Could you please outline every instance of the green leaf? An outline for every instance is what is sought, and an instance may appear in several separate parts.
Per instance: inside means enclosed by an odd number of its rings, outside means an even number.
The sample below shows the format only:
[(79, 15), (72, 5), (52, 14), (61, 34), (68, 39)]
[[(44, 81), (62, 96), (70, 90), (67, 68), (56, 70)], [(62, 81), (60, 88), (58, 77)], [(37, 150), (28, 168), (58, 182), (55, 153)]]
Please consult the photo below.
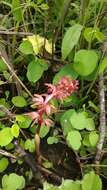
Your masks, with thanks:
[(20, 0), (12, 0), (12, 11), (14, 18), (17, 22), (21, 22), (23, 19), (22, 6), (21, 8)]
[(86, 121), (87, 122), (86, 129), (90, 131), (95, 130), (95, 124), (93, 119), (91, 118), (87, 118)]
[(84, 145), (88, 147), (92, 146), (90, 144), (89, 138), (89, 134), (85, 134), (82, 142), (83, 144)]
[(35, 143), (34, 139), (30, 140), (31, 139), (27, 139), (25, 142), (25, 146), (24, 144), (25, 148), (25, 150), (29, 150), (29, 152), (34, 152), (35, 150)]
[(93, 101), (88, 101), (89, 107), (93, 108), (93, 110), (97, 113), (101, 112), (100, 111), (99, 107), (97, 106), (99, 105), (95, 105)]
[(6, 71), (8, 69), (5, 63), (1, 58), (0, 60), (0, 72)]
[(98, 141), (99, 137), (99, 135), (94, 131), (92, 131), (89, 135), (89, 140), (92, 147), (95, 147)]
[(47, 65), (45, 61), (40, 59), (37, 59), (29, 63), (27, 70), (27, 77), (30, 82), (34, 82), (34, 83), (38, 81), (42, 76), (44, 71), (47, 70), (48, 66), (47, 68)]
[(58, 138), (54, 136), (50, 137), (52, 136), (48, 137), (47, 142), (49, 144), (57, 144), (58, 142)]
[(78, 74), (82, 76), (86, 76), (92, 73), (96, 67), (97, 65), (98, 60), (98, 56), (96, 52), (93, 50), (79, 50), (75, 55), (74, 59), (74, 63), (73, 66), (75, 70)]
[(18, 123), (17, 125), (16, 123), (12, 125), (11, 128), (11, 132), (13, 136), (17, 138), (19, 135), (20, 129), (18, 125)]
[(3, 77), (7, 80), (12, 81), (10, 78), (11, 74), (10, 76), (10, 73), (5, 70), (4, 72), (3, 70)]
[(7, 158), (4, 157), (0, 159), (0, 173), (1, 173), (7, 169), (5, 168), (7, 168), (9, 163)]
[(82, 25), (78, 24), (75, 24), (75, 25), (69, 28), (65, 34), (62, 42), (62, 46), (61, 50), (62, 54), (62, 58), (63, 60), (66, 59), (69, 54), (77, 43), (78, 43), (80, 36), (82, 28), (83, 28)]
[(104, 71), (107, 67), (107, 57), (105, 57), (102, 61), (99, 66), (99, 74), (104, 72)]
[(42, 3), (40, 7), (42, 10), (48, 10), (49, 8), (48, 4), (44, 3)]
[(92, 42), (95, 38), (95, 33), (93, 28), (91, 27), (87, 27), (89, 28), (85, 28), (84, 33), (84, 38), (85, 38), (87, 42)]
[(43, 190), (59, 190), (59, 188), (53, 185), (46, 182), (44, 182), (43, 185)]
[(91, 172), (85, 175), (82, 181), (82, 190), (102, 190), (102, 185), (101, 178), (92, 171)]
[(81, 134), (78, 132), (80, 131), (72, 130), (74, 131), (70, 131), (67, 136), (67, 142), (69, 146), (75, 150), (78, 150), (80, 148), (81, 144), (81, 139), (82, 141)]
[(23, 107), (27, 106), (27, 103), (24, 97), (20, 96), (14, 96), (12, 99), (12, 103), (17, 107)]
[(75, 106), (75, 107), (79, 105), (80, 101), (80, 99), (77, 94), (78, 93), (73, 93), (72, 95), (67, 98), (63, 101), (63, 106), (66, 107), (71, 106), (71, 105)]
[(80, 130), (85, 129), (87, 125), (87, 121), (86, 120), (87, 118), (85, 113), (87, 112), (82, 112), (78, 113), (74, 112), (71, 116), (70, 118), (70, 122), (73, 128)]
[(81, 185), (79, 181), (75, 181), (69, 180), (67, 179), (66, 181), (65, 179), (60, 187), (61, 190), (81, 190)]
[(91, 42), (95, 39), (96, 39), (100, 42), (103, 42), (104, 38), (104, 34), (101, 32), (100, 32), (99, 28), (95, 28), (90, 27), (86, 28), (85, 28), (84, 32), (84, 36), (87, 42)]
[(40, 137), (43, 138), (47, 135), (50, 129), (49, 127), (44, 125), (45, 124), (42, 124), (40, 130)]
[(53, 168), (53, 163), (47, 160), (42, 163), (44, 167), (50, 169), (48, 168)]
[(66, 65), (62, 67), (58, 73), (54, 76), (53, 80), (53, 84), (57, 84), (62, 77), (64, 76), (68, 76), (72, 79), (76, 79), (78, 76), (78, 75), (73, 68), (72, 64), (66, 64)]
[(22, 53), (23, 53), (27, 55), (29, 54), (33, 54), (33, 49), (32, 44), (27, 40), (25, 40), (20, 44), (19, 49)]
[(10, 150), (14, 149), (14, 144), (12, 143), (10, 143), (6, 146), (5, 147), (6, 150)]
[(73, 109), (71, 109), (67, 110), (65, 113), (64, 111), (64, 115), (63, 113), (60, 119), (61, 126), (64, 134), (66, 136), (73, 128), (71, 124), (70, 119), (73, 113), (75, 113), (75, 110)]
[(12, 173), (8, 175), (4, 175), (2, 179), (2, 188), (5, 190), (13, 190), (24, 189), (25, 185), (25, 180), (23, 176), (20, 176), (14, 173)]
[(26, 121), (26, 117), (27, 117), (29, 116), (21, 115), (16, 115), (16, 121), (21, 122), (21, 123)]
[(93, 72), (87, 76), (82, 76), (82, 79), (87, 81), (91, 81), (95, 80), (95, 78), (98, 74), (98, 63), (97, 65)]
[(17, 122), (18, 120), (18, 124), (20, 128), (24, 128), (24, 129), (29, 127), (32, 121), (32, 119), (30, 117), (23, 115), (24, 116), (20, 115), (22, 116), (17, 116), (16, 119)]
[(98, 30), (97, 30), (95, 34), (96, 39), (100, 42), (103, 42), (105, 37), (103, 33)]
[(0, 131), (0, 146), (5, 146), (9, 144), (13, 139), (13, 136), (11, 132), (11, 128), (8, 127), (3, 129)]

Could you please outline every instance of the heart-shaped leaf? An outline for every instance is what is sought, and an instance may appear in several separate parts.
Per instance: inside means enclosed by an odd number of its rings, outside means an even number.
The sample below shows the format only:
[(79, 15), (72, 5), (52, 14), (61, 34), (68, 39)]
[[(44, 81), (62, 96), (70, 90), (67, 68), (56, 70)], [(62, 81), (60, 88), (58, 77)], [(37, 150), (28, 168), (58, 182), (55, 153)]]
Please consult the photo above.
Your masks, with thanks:
[(74, 59), (74, 63), (73, 66), (75, 70), (78, 74), (82, 76), (86, 76), (92, 73), (96, 67), (97, 65), (98, 60), (98, 56), (96, 52), (93, 50), (79, 50), (75, 55)]
[(0, 131), (0, 146), (5, 146), (9, 144), (13, 139), (13, 136), (11, 132), (11, 128), (8, 127), (3, 129)]
[(102, 183), (100, 177), (97, 175), (96, 175), (93, 171), (89, 173), (84, 176), (82, 183), (82, 190), (102, 190)]
[(80, 131), (72, 130), (74, 131), (70, 131), (67, 136), (67, 142), (69, 146), (75, 150), (78, 150), (80, 148), (81, 144), (81, 139), (82, 141), (81, 134), (78, 132)]

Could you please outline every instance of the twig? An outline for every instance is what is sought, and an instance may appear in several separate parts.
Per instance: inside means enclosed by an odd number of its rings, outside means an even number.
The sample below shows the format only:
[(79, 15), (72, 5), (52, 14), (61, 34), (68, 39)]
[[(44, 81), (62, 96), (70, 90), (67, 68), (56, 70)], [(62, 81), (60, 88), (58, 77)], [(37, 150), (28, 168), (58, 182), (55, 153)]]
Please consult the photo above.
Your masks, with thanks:
[[(102, 150), (105, 138), (106, 126), (106, 121), (105, 106), (105, 98), (104, 83), (104, 79), (103, 74), (104, 73), (100, 74), (99, 79), (99, 94), (100, 110), (100, 120), (99, 135), (99, 140), (97, 146), (96, 154), (95, 159), (95, 164), (98, 165), (100, 164), (101, 156), (102, 158)], [(96, 172), (99, 173), (99, 167), (96, 167)]]
[[(9, 59), (9, 58), (5, 49), (3, 45), (1, 43), (0, 46), (0, 54), (1, 58), (5, 60), (4, 62), (8, 63), (7, 64), (8, 69), (10, 66), (11, 70), (9, 68), (10, 73), (12, 74), (15, 72), (13, 66), (13, 65)], [(13, 81), (17, 82), (16, 83), (16, 87), (19, 95), (21, 92), (21, 86), (18, 80), (15, 79), (17, 78), (13, 75)], [(13, 72), (12, 73), (12, 71), (13, 71)]]
[(20, 153), (19, 154), (19, 158), (23, 158), (25, 162), (31, 169), (33, 173), (36, 180), (38, 180), (39, 184), (42, 185), (43, 183), (43, 176), (48, 176), (46, 177), (50, 176), (53, 180), (58, 181), (56, 182), (60, 184), (62, 180), (60, 176), (59, 176), (55, 173), (51, 171), (50, 171), (47, 169), (38, 164), (29, 153), (25, 152), (26, 151), (22, 149), (19, 145), (17, 141), (14, 142), (14, 143), (16, 147), (16, 152)]
[(8, 152), (1, 149), (0, 150), (0, 154), (5, 156), (8, 157), (15, 159), (16, 159), (18, 158), (14, 155)]
[(43, 181), (42, 180), (42, 176), (35, 161), (31, 155), (26, 152), (24, 152), (26, 151), (22, 149), (18, 143), (18, 141), (15, 141), (14, 144), (16, 148), (16, 152), (19, 153), (19, 159), (23, 158), (25, 162), (31, 169), (33, 173), (36, 180), (38, 180), (38, 181), (41, 186)]
[(17, 82), (15, 83), (19, 82), (17, 83), (22, 86), (29, 95), (32, 99), (33, 97), (31, 93), (19, 78), (16, 74), (13, 68), (14, 67), (12, 67), (7, 55), (6, 51), (0, 46), (0, 55), (6, 65), (11, 73), (14, 77)]
[(0, 34), (7, 35), (12, 35), (23, 36), (21, 37), (25, 36), (29, 36), (33, 35), (33, 33), (27, 32), (17, 32), (4, 30), (0, 30)]
[(15, 115), (11, 113), (5, 106), (1, 105), (0, 106), (0, 110), (4, 112), (5, 113), (7, 113), (5, 114), (11, 118)]

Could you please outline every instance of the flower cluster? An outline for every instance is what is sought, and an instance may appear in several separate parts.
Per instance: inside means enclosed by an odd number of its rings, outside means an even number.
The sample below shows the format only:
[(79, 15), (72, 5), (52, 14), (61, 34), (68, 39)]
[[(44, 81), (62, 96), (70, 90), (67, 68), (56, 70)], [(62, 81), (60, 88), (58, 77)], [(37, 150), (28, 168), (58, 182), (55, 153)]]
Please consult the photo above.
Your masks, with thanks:
[(47, 118), (43, 119), (43, 115), (48, 116), (48, 118), (51, 114), (56, 112), (57, 111), (55, 107), (54, 107), (50, 101), (54, 98), (63, 102), (63, 100), (71, 95), (74, 91), (78, 89), (78, 81), (74, 80), (72, 80), (68, 77), (66, 76), (62, 78), (57, 85), (49, 84), (45, 84), (47, 87), (47, 93), (42, 95), (34, 94), (33, 100), (33, 104), (32, 106), (37, 109), (37, 112), (31, 112), (27, 114), (34, 120), (36, 119), (38, 122), (39, 127), (43, 122), (46, 126), (51, 126), (53, 122), (52, 121), (51, 119)]

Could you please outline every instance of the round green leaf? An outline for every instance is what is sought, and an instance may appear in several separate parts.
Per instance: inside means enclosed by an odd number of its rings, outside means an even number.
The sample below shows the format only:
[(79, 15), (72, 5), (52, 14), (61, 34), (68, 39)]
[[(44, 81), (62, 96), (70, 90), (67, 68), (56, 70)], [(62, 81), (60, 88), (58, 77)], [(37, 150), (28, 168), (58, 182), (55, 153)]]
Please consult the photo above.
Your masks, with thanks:
[(60, 185), (61, 190), (81, 190), (81, 183), (78, 181), (67, 180), (69, 179), (65, 180), (64, 180), (61, 186)]
[(99, 137), (99, 135), (94, 131), (92, 131), (89, 135), (89, 140), (92, 147), (95, 147), (98, 141)]
[(20, 96), (16, 96), (12, 98), (12, 103), (17, 107), (23, 107), (27, 106), (27, 103), (24, 97)]
[(2, 173), (5, 169), (6, 171), (6, 167), (7, 168), (9, 163), (7, 158), (4, 157), (0, 159), (0, 173)]
[(62, 77), (64, 76), (68, 76), (72, 79), (76, 79), (78, 76), (78, 75), (73, 68), (72, 64), (67, 64), (61, 68), (59, 72), (55, 75), (53, 80), (53, 84), (57, 84)]
[(71, 116), (70, 118), (70, 122), (73, 128), (80, 130), (84, 129), (85, 127), (86, 129), (87, 123), (87, 119), (86, 121), (87, 118), (85, 114), (85, 112), (82, 112), (78, 113), (74, 112)]
[(19, 135), (19, 131), (20, 133), (19, 129), (20, 129), (18, 125), (17, 124), (13, 124), (11, 128), (11, 132), (13, 136), (17, 138)]
[(87, 122), (86, 129), (90, 131), (95, 130), (95, 124), (93, 119), (91, 118), (87, 118), (86, 121)]
[(19, 127), (22, 128), (28, 128), (30, 125), (32, 121), (32, 119), (31, 118), (27, 116), (21, 115), (22, 116), (17, 116), (17, 119), (16, 119), (18, 122)]
[(23, 53), (27, 55), (28, 54), (33, 54), (33, 49), (32, 44), (27, 40), (25, 40), (20, 44), (19, 49), (22, 53)]
[(86, 76), (92, 73), (96, 67), (97, 65), (98, 60), (98, 56), (96, 52), (93, 50), (81, 50), (79, 51), (75, 54), (73, 68), (74, 66), (75, 71), (82, 76)]
[(87, 76), (82, 76), (82, 79), (87, 81), (91, 81), (95, 79), (96, 75), (98, 75), (98, 65), (97, 65), (93, 72)]
[(13, 139), (13, 136), (11, 132), (11, 128), (7, 128), (9, 127), (2, 129), (0, 132), (0, 146), (5, 146), (9, 144)]
[(29, 150), (29, 152), (34, 152), (35, 150), (35, 143), (34, 139), (30, 139), (32, 140), (28, 139), (25, 141), (25, 145), (23, 146), (25, 146), (25, 150)]
[(23, 176), (20, 176), (14, 173), (9, 174), (11, 175), (4, 175), (2, 179), (2, 186), (4, 190), (17, 190), (24, 189), (25, 185), (25, 180)]
[(81, 144), (81, 139), (82, 141), (81, 134), (80, 135), (79, 131), (77, 131), (73, 130), (75, 131), (70, 131), (67, 136), (67, 142), (69, 146), (75, 150), (78, 150), (80, 148)]
[(49, 144), (53, 144), (56, 143), (54, 144), (58, 143), (58, 138), (53, 136), (51, 137), (52, 136), (48, 137), (47, 142)]
[(30, 82), (34, 82), (34, 83), (38, 81), (41, 77), (43, 73), (46, 69), (46, 64), (42, 65), (43, 61), (42, 59), (42, 61), (38, 59), (34, 60), (33, 61), (29, 63), (27, 70), (27, 77)]
[(53, 185), (47, 182), (44, 182), (43, 185), (43, 190), (59, 190), (59, 187)]
[(102, 190), (102, 185), (101, 178), (92, 171), (92, 172), (89, 173), (85, 175), (82, 181), (82, 190)]
[(70, 109), (68, 110), (63, 114), (62, 115), (60, 119), (61, 126), (63, 130), (64, 135), (66, 136), (71, 130), (73, 128), (71, 124), (70, 119), (73, 113), (75, 113), (75, 110), (74, 109)]

